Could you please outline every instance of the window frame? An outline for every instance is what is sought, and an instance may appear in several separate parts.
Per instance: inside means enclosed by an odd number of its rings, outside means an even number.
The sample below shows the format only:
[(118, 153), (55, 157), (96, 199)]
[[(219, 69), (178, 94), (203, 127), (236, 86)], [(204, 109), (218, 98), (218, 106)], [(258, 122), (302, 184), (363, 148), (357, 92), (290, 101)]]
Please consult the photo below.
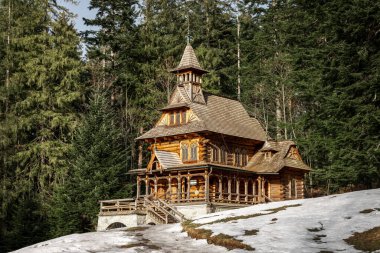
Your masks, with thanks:
[(241, 167), (241, 152), (239, 148), (237, 148), (235, 149), (235, 153), (234, 160), (235, 166), (240, 167)]
[[(198, 161), (198, 142), (194, 142), (190, 143), (189, 147), (190, 151), (190, 157), (189, 161)], [(192, 148), (196, 147), (195, 148), (195, 149)], [(195, 150), (195, 152), (192, 151)]]
[[(189, 160), (189, 147), (188, 143), (181, 143), (181, 158), (182, 162), (190, 161)], [(186, 153), (186, 157), (185, 155)]]

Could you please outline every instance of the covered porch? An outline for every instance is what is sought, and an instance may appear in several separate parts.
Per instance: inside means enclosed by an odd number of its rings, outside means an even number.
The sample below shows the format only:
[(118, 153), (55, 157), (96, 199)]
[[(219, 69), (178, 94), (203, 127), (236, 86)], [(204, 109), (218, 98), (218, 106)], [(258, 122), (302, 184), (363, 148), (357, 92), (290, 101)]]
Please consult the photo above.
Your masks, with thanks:
[(242, 205), (250, 205), (270, 201), (270, 182), (263, 177), (252, 173), (223, 170), (212, 168), (205, 169), (195, 169), (183, 171), (180, 170), (167, 172), (153, 172), (149, 174), (141, 175), (137, 175), (137, 199), (150, 195), (171, 204), (202, 203), (222, 203)]

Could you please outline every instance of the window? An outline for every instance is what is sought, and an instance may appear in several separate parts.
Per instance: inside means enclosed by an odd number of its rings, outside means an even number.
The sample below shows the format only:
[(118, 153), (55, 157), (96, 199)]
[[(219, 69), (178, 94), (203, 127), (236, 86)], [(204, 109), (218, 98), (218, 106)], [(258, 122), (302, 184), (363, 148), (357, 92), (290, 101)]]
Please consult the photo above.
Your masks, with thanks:
[(237, 147), (237, 149), (235, 149), (235, 166), (241, 166), (241, 156), (240, 151)]
[(174, 113), (173, 112), (169, 114), (169, 125), (174, 125), (175, 117), (174, 118)]
[(219, 162), (219, 148), (217, 147), (212, 147), (212, 158), (213, 162)]
[(227, 164), (227, 158), (228, 154), (225, 147), (222, 147), (221, 150), (221, 163), (226, 164)]
[(176, 119), (174, 120), (176, 120), (175, 124), (178, 125), (180, 124), (180, 112), (176, 112)]
[(197, 143), (192, 143), (191, 146), (191, 160), (198, 160), (198, 158), (197, 155), (198, 157), (197, 151), (198, 147)]
[(248, 162), (247, 150), (246, 152), (246, 150), (242, 150), (242, 166), (246, 166)]
[(183, 144), (181, 145), (182, 161), (187, 161), (188, 159), (188, 146), (187, 144)]
[(186, 122), (186, 111), (182, 111), (181, 114), (181, 124), (185, 124)]

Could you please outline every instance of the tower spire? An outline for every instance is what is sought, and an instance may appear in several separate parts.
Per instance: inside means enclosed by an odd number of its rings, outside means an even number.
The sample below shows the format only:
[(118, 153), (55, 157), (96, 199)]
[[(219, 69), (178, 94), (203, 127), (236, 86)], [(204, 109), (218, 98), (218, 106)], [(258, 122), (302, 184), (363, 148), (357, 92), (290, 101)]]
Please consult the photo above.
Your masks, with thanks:
[(190, 43), (192, 38), (190, 34), (190, 12), (189, 10), (187, 17), (187, 34), (186, 39), (187, 37), (187, 44), (189, 45)]

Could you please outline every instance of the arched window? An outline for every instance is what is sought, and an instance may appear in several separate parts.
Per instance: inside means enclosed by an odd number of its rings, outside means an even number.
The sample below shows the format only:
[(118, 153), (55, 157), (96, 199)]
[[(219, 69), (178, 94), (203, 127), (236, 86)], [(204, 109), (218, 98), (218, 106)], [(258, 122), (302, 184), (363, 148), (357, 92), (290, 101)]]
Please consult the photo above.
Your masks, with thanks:
[(221, 159), (221, 163), (226, 164), (227, 164), (227, 156), (228, 154), (225, 147), (223, 146), (221, 149), (221, 157), (220, 155)]
[(181, 147), (182, 161), (186, 161), (189, 160), (188, 157), (188, 145), (186, 144), (182, 144)]
[(219, 162), (219, 148), (215, 146), (213, 146), (212, 149), (212, 161), (215, 162)]
[(248, 159), (247, 152), (244, 148), (242, 151), (242, 166), (246, 166), (248, 162)]
[(238, 149), (235, 149), (235, 166), (241, 166), (241, 156), (240, 149), (236, 148)]
[(194, 161), (198, 160), (198, 144), (196, 143), (192, 143), (191, 146), (191, 160)]

